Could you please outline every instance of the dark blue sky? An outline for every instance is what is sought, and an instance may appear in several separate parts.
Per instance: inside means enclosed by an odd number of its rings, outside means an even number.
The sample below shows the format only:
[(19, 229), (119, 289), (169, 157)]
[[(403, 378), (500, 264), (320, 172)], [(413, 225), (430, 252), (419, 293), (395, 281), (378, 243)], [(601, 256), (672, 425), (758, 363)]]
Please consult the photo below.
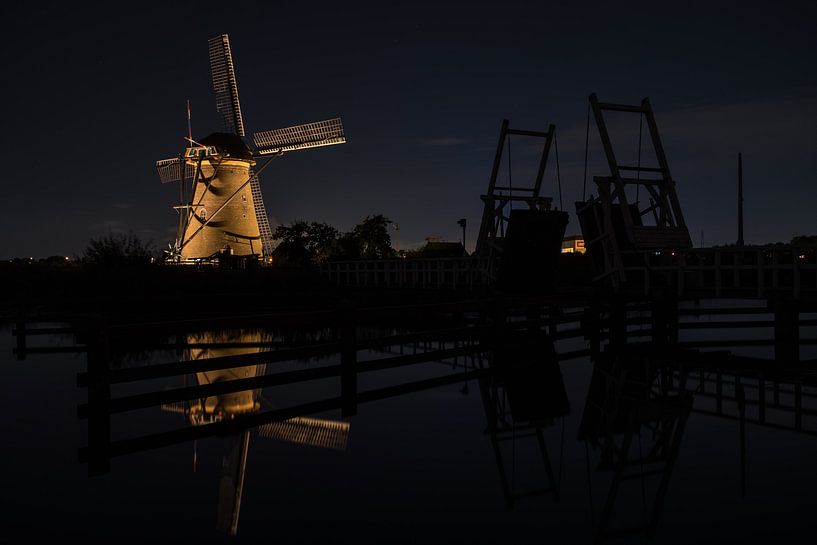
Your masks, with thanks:
[[(603, 101), (635, 103), (650, 96), (689, 227), (696, 245), (703, 229), (707, 245), (735, 240), (736, 154), (744, 153), (747, 242), (787, 241), (795, 234), (816, 234), (817, 164), (817, 8), (814, 2), (728, 2), (681, 3), (415, 2), (371, 3), (218, 3), (106, 4), (97, 7), (23, 2), (6, 15), (3, 100), (6, 110), (2, 145), (5, 168), (0, 258), (80, 253), (91, 236), (129, 230), (163, 245), (175, 237), (177, 187), (159, 184), (153, 161), (178, 154), (186, 131), (185, 100), (192, 100), (194, 135), (204, 135), (219, 128), (210, 81), (206, 39), (225, 32), (231, 36), (242, 106), (248, 133), (340, 115), (346, 128), (348, 144), (286, 155), (265, 171), (262, 182), (267, 210), (274, 222), (317, 219), (347, 230), (369, 213), (383, 213), (400, 224), (403, 248), (432, 234), (458, 240), (457, 218), (468, 217), (470, 243), (475, 237), (501, 119), (510, 118), (512, 127), (544, 130), (550, 122), (557, 125), (565, 208), (581, 196), (587, 95), (595, 91)], [(514, 184), (523, 182), (525, 159), (533, 157), (533, 146), (514, 141)], [(607, 174), (595, 128), (591, 127), (590, 174)], [(546, 174), (546, 191), (557, 198), (553, 163)], [(638, 136), (638, 119), (618, 128), (622, 136)], [(567, 232), (578, 232), (578, 223), (572, 218)]]

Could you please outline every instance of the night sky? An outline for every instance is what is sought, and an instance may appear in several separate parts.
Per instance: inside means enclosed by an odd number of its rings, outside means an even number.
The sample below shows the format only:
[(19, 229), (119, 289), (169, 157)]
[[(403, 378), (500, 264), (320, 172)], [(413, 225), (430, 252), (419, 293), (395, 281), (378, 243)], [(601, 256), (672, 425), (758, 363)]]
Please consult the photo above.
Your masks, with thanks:
[[(160, 183), (153, 162), (176, 155), (184, 145), (187, 98), (192, 101), (194, 138), (220, 129), (210, 79), (207, 38), (229, 32), (247, 133), (341, 115), (349, 143), (288, 154), (269, 167), (261, 178), (265, 201), (273, 225), (299, 219), (324, 221), (346, 231), (368, 214), (383, 213), (400, 225), (401, 247), (419, 245), (428, 234), (459, 240), (458, 218), (467, 217), (469, 247), (473, 246), (501, 120), (508, 117), (513, 128), (545, 130), (549, 123), (557, 124), (564, 206), (571, 212), (582, 191), (587, 95), (595, 91), (603, 102), (638, 103), (645, 95), (651, 98), (692, 238), (697, 246), (704, 231), (706, 246), (735, 241), (737, 152), (744, 155), (746, 241), (753, 243), (787, 241), (797, 234), (817, 234), (817, 2), (606, 3), (596, 6), (589, 2), (416, 2), (252, 3), (223, 2), (107, 3), (100, 7), (24, 2), (6, 9), (3, 58), (4, 166), (0, 258), (79, 254), (94, 235), (130, 231), (163, 247), (175, 237), (177, 185)], [(520, 139), (512, 140), (513, 184), (522, 184), (536, 147)], [(590, 174), (607, 175), (595, 126), (591, 125)], [(614, 127), (628, 142), (638, 135), (638, 116)], [(545, 192), (559, 202), (553, 161), (546, 172)], [(579, 233), (578, 222), (572, 216), (567, 233)], [(630, 142), (621, 154), (626, 158), (635, 149)]]

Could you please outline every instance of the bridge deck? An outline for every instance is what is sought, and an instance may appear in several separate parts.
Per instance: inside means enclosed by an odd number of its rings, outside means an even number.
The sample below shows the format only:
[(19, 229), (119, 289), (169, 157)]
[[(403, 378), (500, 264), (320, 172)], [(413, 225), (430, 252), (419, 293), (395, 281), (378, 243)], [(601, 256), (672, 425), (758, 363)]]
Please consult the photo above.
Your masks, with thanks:
[[(702, 248), (672, 253), (657, 253), (649, 256), (631, 255), (624, 267), (626, 278), (621, 290), (627, 294), (648, 296), (654, 293), (670, 291), (680, 297), (721, 298), (745, 298), (788, 297), (796, 299), (817, 299), (817, 251), (786, 246), (774, 247), (744, 247)], [(374, 288), (403, 288), (479, 290), (489, 284), (489, 259), (474, 257), (454, 258), (390, 259), (329, 262), (321, 266), (321, 273), (338, 286), (358, 286)]]

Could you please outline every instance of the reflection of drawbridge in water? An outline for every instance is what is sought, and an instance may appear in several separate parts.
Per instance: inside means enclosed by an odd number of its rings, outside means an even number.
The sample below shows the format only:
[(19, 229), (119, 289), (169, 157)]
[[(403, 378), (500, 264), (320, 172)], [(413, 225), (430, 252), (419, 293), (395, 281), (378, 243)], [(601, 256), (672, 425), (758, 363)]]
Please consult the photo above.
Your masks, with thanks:
[[(463, 370), (461, 394), (469, 394), (468, 382), (473, 378), (477, 379), (486, 422), (485, 433), (490, 439), (503, 496), (508, 508), (512, 509), (519, 500), (548, 494), (558, 501), (564, 437), (564, 417), (569, 414), (569, 402), (552, 338), (540, 331), (508, 330), (492, 345), (493, 350), (431, 361)], [(413, 340), (415, 341), (377, 349), (378, 352), (390, 354), (416, 354), (431, 350), (456, 350), (468, 342), (462, 340), (436, 341)], [(560, 443), (559, 476), (555, 476), (543, 430), (554, 426), (558, 417), (563, 422)], [(540, 462), (546, 484), (517, 490), (516, 468), (538, 474)], [(483, 371), (477, 378), (476, 371)]]
[[(729, 351), (702, 352), (669, 345), (660, 345), (644, 342), (609, 348), (595, 358), (592, 376), (578, 435), (599, 454), (596, 469), (610, 478), (600, 517), (593, 521), (595, 543), (645, 536), (648, 540), (656, 533), (688, 417), (691, 413), (735, 421), (739, 424), (740, 472), (741, 496), (746, 494), (746, 424), (815, 437), (817, 430), (807, 426), (804, 417), (817, 415), (814, 405), (815, 394), (806, 388), (815, 386), (814, 373), (801, 363), (781, 369), (773, 361), (735, 355)], [(619, 510), (628, 499), (642, 505), (642, 514), (623, 513)], [(588, 485), (590, 483), (590, 448), (587, 452)]]
[[(569, 402), (551, 338), (546, 334), (536, 331), (508, 331), (496, 343), (491, 364), (496, 373), (480, 380), (480, 390), (487, 423), (487, 430), (491, 440), (504, 497), (508, 508), (513, 508), (517, 501), (531, 497), (551, 494), (555, 500), (559, 500), (564, 433), (564, 417), (569, 414)], [(546, 485), (520, 490), (516, 488), (517, 457), (526, 453), (535, 458), (541, 458)], [(557, 417), (563, 422), (560, 443), (559, 476), (555, 477), (543, 430), (554, 425)], [(510, 457), (510, 477), (506, 459)]]
[[(622, 356), (613, 352), (602, 353), (595, 363), (578, 436), (601, 452), (597, 469), (612, 475), (601, 516), (594, 529), (594, 539), (597, 544), (605, 540), (641, 535), (651, 537), (655, 533), (663, 507), (680, 444), (693, 401), (692, 396), (685, 393), (669, 393), (662, 380), (662, 369), (647, 357)], [(640, 495), (643, 513), (634, 521), (624, 525), (613, 525), (617, 500), (628, 492)], [(657, 478), (652, 502), (647, 499), (648, 481), (651, 486)], [(588, 484), (590, 482), (590, 455), (587, 449)], [(636, 490), (628, 483), (636, 483), (641, 489)]]
[[(673, 392), (665, 379), (672, 374), (672, 366), (662, 360), (605, 353), (596, 360), (578, 436), (601, 451), (601, 460), (596, 469), (611, 475), (601, 519), (593, 522), (595, 543), (635, 535), (650, 536), (655, 533), (661, 514), (688, 416), (693, 405), (690, 394)], [(437, 363), (463, 368), (464, 394), (468, 391), (467, 383), (472, 370), (490, 368), (491, 372), (478, 378), (482, 403), (503, 495), (508, 508), (512, 509), (521, 500), (544, 496), (560, 499), (562, 456), (564, 444), (564, 419), (570, 414), (570, 404), (552, 337), (542, 330), (508, 329), (492, 339), (486, 359), (481, 356)], [(626, 483), (640, 482), (642, 492), (646, 490), (646, 482), (658, 478), (657, 490), (650, 502), (643, 493), (644, 520), (623, 528), (615, 508), (627, 491)], [(560, 421), (562, 426), (559, 450), (558, 468), (554, 470), (544, 431)], [(399, 346), (399, 353), (416, 352), (419, 346)], [(519, 472), (526, 475), (522, 490), (517, 484)], [(545, 482), (536, 485), (531, 478)]]
[[(217, 528), (231, 535), (236, 535), (245, 478), (251, 430), (244, 430), (240, 434), (229, 437), (223, 459), (219, 483)], [(309, 417), (295, 417), (265, 424), (259, 427), (258, 434), (262, 438), (327, 449), (346, 450), (350, 426), (349, 422)], [(161, 409), (166, 412), (183, 414), (194, 427), (242, 417), (259, 411), (264, 403), (269, 405), (260, 388), (211, 396), (188, 401), (162, 405)], [(187, 343), (196, 348), (189, 348), (183, 355), (183, 361), (196, 361), (205, 359), (254, 353), (261, 351), (260, 345), (265, 334), (258, 330), (214, 332), (187, 335)], [(266, 371), (266, 363), (197, 372), (193, 375), (198, 385), (248, 378), (264, 375)], [(197, 470), (197, 444), (194, 440), (193, 471)], [(230, 343), (256, 345), (248, 347), (224, 346)], [(188, 376), (184, 377), (187, 387)]]

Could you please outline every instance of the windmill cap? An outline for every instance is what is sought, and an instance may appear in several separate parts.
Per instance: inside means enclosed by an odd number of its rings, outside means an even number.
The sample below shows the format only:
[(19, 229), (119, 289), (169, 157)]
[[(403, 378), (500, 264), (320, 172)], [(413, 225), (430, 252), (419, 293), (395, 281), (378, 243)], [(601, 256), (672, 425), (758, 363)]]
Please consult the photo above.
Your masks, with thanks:
[(252, 159), (252, 152), (244, 142), (242, 138), (235, 134), (217, 132), (207, 136), (199, 141), (202, 145), (209, 146), (215, 146), (219, 152), (228, 156), (241, 159)]

